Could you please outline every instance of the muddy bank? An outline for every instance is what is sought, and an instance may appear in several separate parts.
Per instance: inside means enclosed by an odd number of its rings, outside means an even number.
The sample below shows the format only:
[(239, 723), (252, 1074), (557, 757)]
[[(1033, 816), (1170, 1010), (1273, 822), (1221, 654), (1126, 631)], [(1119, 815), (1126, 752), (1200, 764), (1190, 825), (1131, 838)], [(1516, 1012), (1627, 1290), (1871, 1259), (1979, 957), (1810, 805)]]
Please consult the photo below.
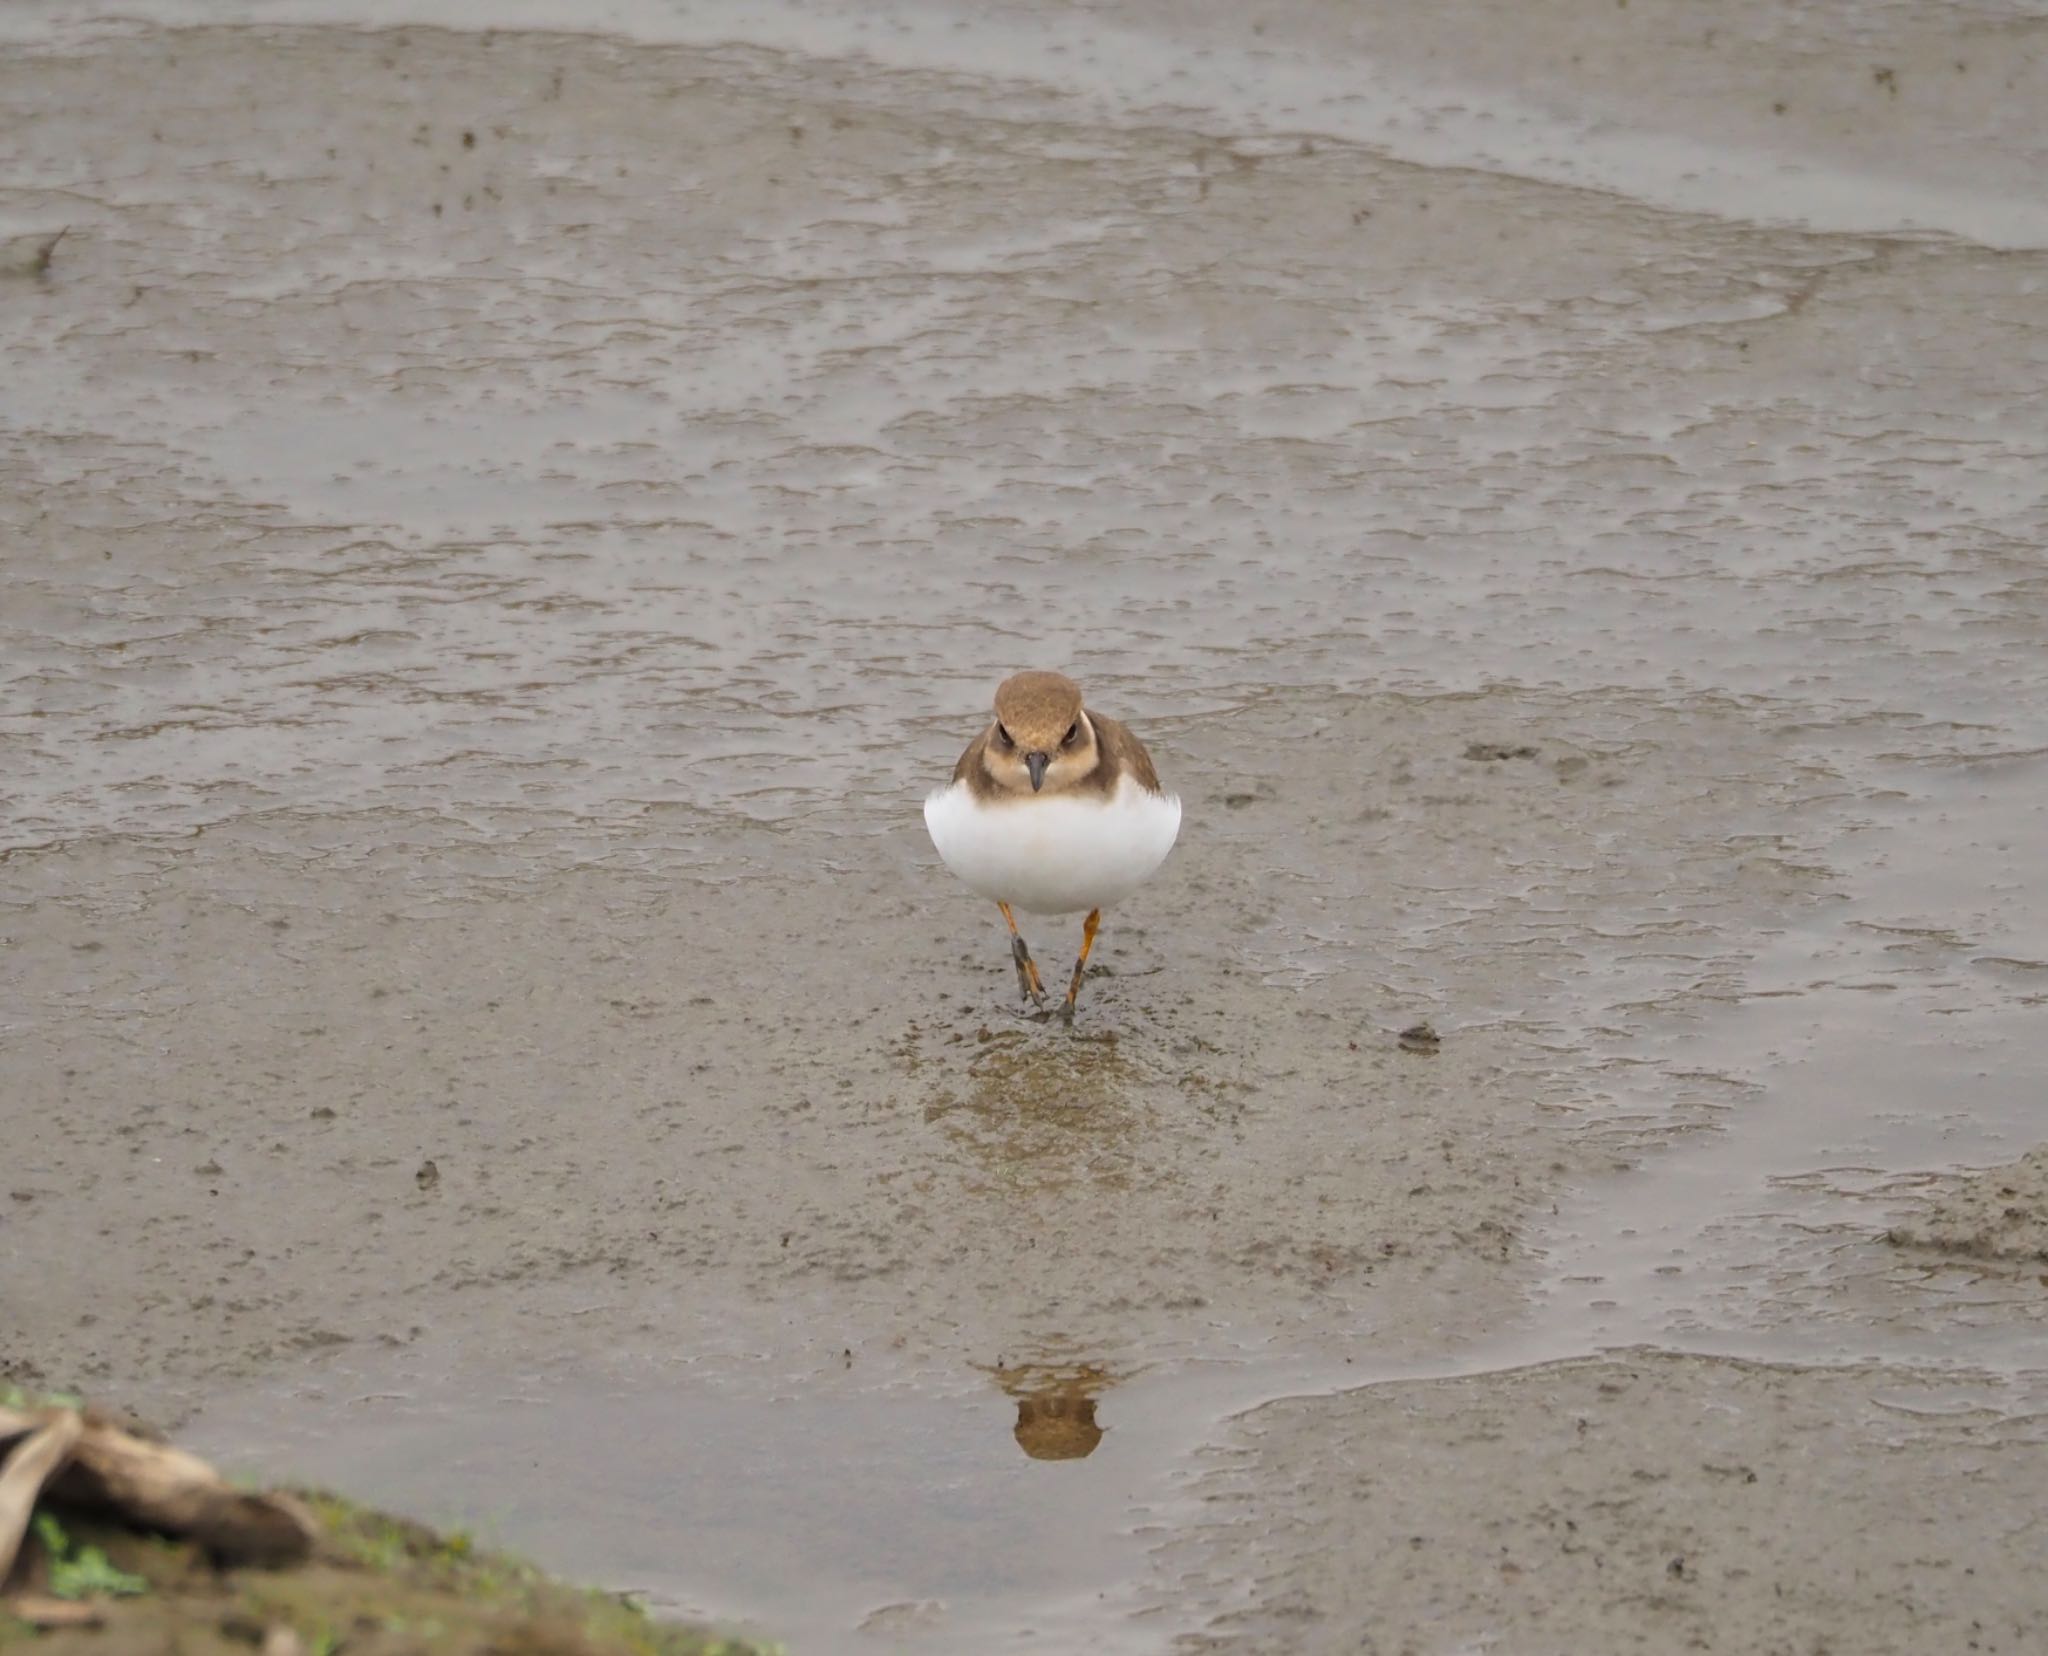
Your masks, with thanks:
[(1500, 1645), (1533, 1656), (1677, 1649), (1750, 1653), (1848, 1648), (1878, 1656), (1935, 1650), (2025, 1652), (2048, 1639), (2048, 1600), (2032, 1539), (2048, 1451), (2035, 1416), (2042, 1394), (1990, 1376), (1886, 1369), (1795, 1370), (1723, 1360), (1635, 1354), (1467, 1379), (1378, 1387), (1336, 1398), (1274, 1404), (1245, 1418), (1229, 1453), (1199, 1483), (1208, 1516), (1168, 1549), (1178, 1582), (1213, 1608), (1211, 1631), (1179, 1648), (1362, 1651), (1389, 1656)]
[(364, 1656), (474, 1656), (519, 1651), (564, 1656), (765, 1656), (768, 1649), (714, 1632), (657, 1622), (617, 1596), (562, 1585), (520, 1560), (481, 1549), (464, 1533), (449, 1534), (311, 1491), (301, 1501), (320, 1529), (316, 1555), (302, 1563), (282, 1567), (222, 1569), (196, 1545), (136, 1533), (102, 1519), (62, 1513), (45, 1519), (56, 1560), (90, 1559), (89, 1590), (71, 1588), (54, 1606), (44, 1596), (36, 1613), (51, 1618), (68, 1605), (95, 1618), (88, 1626), (32, 1628), (0, 1605), (0, 1649), (56, 1656), (118, 1656), (170, 1650), (213, 1656), (262, 1650), (266, 1656), (315, 1656), (345, 1650)]
[[(1660, 880), (1668, 907), (1647, 935), (1706, 934), (1753, 902), (1799, 901), (1780, 868), (1726, 833), (1781, 792), (1769, 735), (1740, 713), (1683, 716), (1647, 697), (1575, 702), (1508, 693), (1428, 704), (1285, 694), (1217, 719), (1154, 721), (1199, 817), (1176, 856), (1175, 878), (1103, 933), (1103, 968), (1072, 1033), (1021, 1018), (999, 919), (937, 878), (930, 850), (887, 811), (849, 817), (835, 830), (695, 827), (702, 872), (580, 868), (480, 881), (362, 823), (353, 845), (320, 855), (231, 826), (111, 864), (88, 847), (13, 859), (13, 880), (47, 893), (13, 969), (53, 985), (82, 970), (120, 1012), (43, 1018), (20, 1032), (6, 1061), (65, 1123), (14, 1182), (13, 1234), (53, 1265), (55, 1290), (18, 1309), (28, 1350), (87, 1378), (149, 1385), (155, 1401), (344, 1343), (402, 1349), (458, 1316), (471, 1355), (737, 1356), (766, 1348), (807, 1371), (970, 1376), (975, 1366), (1077, 1358), (1125, 1369), (1213, 1344), (1411, 1354), (1510, 1316), (1528, 1211), (1553, 1181), (1613, 1165), (1616, 1150), (1572, 1126), (1601, 1107), (1554, 1059), (1585, 986), (1611, 977), (1642, 927), (1638, 881)], [(1308, 725), (1357, 767), (1293, 772), (1283, 738)], [(1376, 987), (1298, 953), (1311, 929), (1327, 954), (1382, 957)], [(658, 862), (664, 829), (621, 825), (613, 860)], [(1396, 1033), (1426, 1015), (1443, 1037), (1433, 1054), (1404, 1051)], [(1476, 737), (1518, 736), (1528, 757), (1471, 759)], [(1487, 890), (1487, 868), (1519, 866), (1529, 897)], [(862, 835), (863, 878), (843, 878), (847, 834)], [(1590, 865), (1579, 848), (1603, 837), (1629, 849)], [(1043, 954), (1074, 946), (1055, 926), (1032, 928)], [(942, 770), (946, 733), (916, 738)], [(1312, 851), (1288, 824), (1320, 823)]]
[(1948, 1181), (1926, 1199), (1923, 1210), (1900, 1221), (1888, 1235), (1899, 1248), (1928, 1250), (1972, 1260), (2020, 1265), (2048, 1263), (2048, 1147), (2031, 1152), (2019, 1161)]

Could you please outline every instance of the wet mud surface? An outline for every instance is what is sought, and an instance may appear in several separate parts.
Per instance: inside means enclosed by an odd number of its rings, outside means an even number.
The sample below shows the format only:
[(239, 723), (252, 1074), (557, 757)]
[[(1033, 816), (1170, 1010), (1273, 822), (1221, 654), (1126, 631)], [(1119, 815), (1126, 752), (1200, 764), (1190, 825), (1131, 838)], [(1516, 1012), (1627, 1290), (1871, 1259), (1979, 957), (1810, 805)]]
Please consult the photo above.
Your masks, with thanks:
[[(2039, 387), (2048, 368), (2048, 254), (2003, 160), (1954, 183), (1996, 137), (2024, 147), (2042, 50), (2019, 18), (1972, 9), (2007, 78), (1971, 100), (1915, 92), (1941, 43), (1812, 6), (1786, 40), (1744, 11), (1715, 70), (1656, 7), (1631, 60), (1677, 84), (1662, 134), (1713, 150), (1758, 64), (1795, 79), (1769, 208), (1746, 218), (1647, 143), (1626, 172), (1570, 178), (1536, 117), (1455, 149), (1510, 62), (1432, 60), (1467, 92), (1397, 138), (1290, 74), (1320, 53), (1394, 51), (1303, 7), (1246, 42), (1207, 13), (1170, 38), (1133, 5), (1067, 57), (1003, 7), (794, 15), (607, 13), (608, 34), (381, 29), (377, 8), (260, 7), (253, 26), (189, 28), (170, 5), (120, 25), (29, 7), (0, 68), (16, 141), (0, 185), (0, 237), (65, 237), (1, 286), (0, 1087), (10, 1118), (0, 1304), (9, 1356), (189, 1423), (202, 1448), (470, 1523), (557, 1568), (824, 1648), (1165, 1648), (1457, 1650), (1512, 1628), (1534, 1648), (1769, 1649), (1779, 1567), (1796, 1627), (1945, 1648), (1969, 1621), (2015, 1650), (2040, 1636), (2041, 1590), (2010, 1557), (2048, 1340), (2036, 1274), (1926, 1231), (1959, 1170), (2013, 1163), (2041, 1139), (2048, 608)], [(1004, 670), (1059, 666), (1144, 736), (1187, 818), (1164, 874), (1107, 919), (1074, 1030), (1021, 1018), (999, 917), (945, 878), (918, 820)], [(1524, 105), (1605, 73), (1566, 19), (1529, 13)], [(1079, 927), (1037, 922), (1033, 950), (1061, 970)], [(1858, 1568), (1898, 1582), (1912, 1610), (1850, 1590)]]
[[(1627, 1356), (1417, 1385), (1398, 1384), (1261, 1409), (1203, 1489), (1232, 1515), (1171, 1555), (1193, 1555), (1181, 1585), (1215, 1612), (1209, 1631), (1182, 1648), (1392, 1652), (1500, 1648), (1556, 1656), (1585, 1651), (2029, 1651), (2048, 1634), (2048, 1602), (2034, 1581), (2034, 1506), (2025, 1484), (2046, 1470), (2039, 1400), (1998, 1382), (1852, 1367), (1790, 1374), (1733, 1360)], [(1476, 1462), (1496, 1469), (1485, 1482), (1470, 1476)]]

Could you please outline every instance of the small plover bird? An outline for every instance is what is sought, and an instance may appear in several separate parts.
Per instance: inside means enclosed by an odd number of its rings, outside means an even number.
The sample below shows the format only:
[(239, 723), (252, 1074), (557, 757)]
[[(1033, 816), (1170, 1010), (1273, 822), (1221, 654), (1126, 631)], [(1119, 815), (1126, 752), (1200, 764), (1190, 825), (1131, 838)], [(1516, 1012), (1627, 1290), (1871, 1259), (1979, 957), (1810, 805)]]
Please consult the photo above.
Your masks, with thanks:
[(993, 722), (963, 752), (949, 785), (929, 794), (923, 812), (931, 838), (945, 864), (974, 891), (996, 902), (1009, 929), (1021, 995), (1043, 1007), (1045, 988), (1012, 910), (1051, 915), (1087, 911), (1081, 946), (1062, 1011), (1070, 1021), (1103, 909), (1129, 895), (1160, 867), (1176, 840), (1182, 812), (1178, 798), (1163, 792), (1147, 749), (1122, 723), (1085, 709), (1079, 685), (1057, 673), (1030, 670), (1010, 677), (996, 691)]

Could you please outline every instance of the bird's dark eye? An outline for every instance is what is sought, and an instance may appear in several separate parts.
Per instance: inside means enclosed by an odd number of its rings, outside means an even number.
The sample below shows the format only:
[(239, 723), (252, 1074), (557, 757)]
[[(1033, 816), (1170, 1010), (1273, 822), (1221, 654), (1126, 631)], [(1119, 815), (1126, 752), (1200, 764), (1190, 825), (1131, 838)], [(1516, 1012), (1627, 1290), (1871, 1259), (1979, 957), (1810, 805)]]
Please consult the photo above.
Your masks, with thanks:
[(998, 723), (996, 730), (998, 741), (1001, 747), (1008, 749), (1014, 746), (1014, 742), (1010, 734), (1004, 726)]
[(1070, 725), (1063, 738), (1063, 746), (1070, 746), (1076, 741), (1079, 733), (1078, 721)]

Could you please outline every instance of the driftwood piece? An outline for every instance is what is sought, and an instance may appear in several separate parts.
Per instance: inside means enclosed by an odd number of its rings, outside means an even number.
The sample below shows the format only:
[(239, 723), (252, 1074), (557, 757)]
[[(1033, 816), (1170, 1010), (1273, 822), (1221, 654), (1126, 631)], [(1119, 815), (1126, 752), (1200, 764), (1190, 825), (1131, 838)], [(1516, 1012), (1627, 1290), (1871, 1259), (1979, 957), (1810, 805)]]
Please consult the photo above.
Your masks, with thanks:
[(43, 1593), (24, 1592), (15, 1594), (4, 1601), (4, 1607), (8, 1614), (43, 1631), (99, 1627), (105, 1620), (103, 1611), (91, 1602), (61, 1599)]
[(45, 1487), (63, 1467), (84, 1435), (85, 1426), (77, 1412), (60, 1410), (41, 1422), (31, 1421), (32, 1430), (16, 1444), (0, 1472), (0, 1583), (11, 1574), (38, 1500)]
[(48, 1480), (47, 1495), (66, 1505), (115, 1517), (146, 1529), (194, 1541), (226, 1564), (282, 1565), (309, 1556), (318, 1533), (316, 1522), (300, 1503), (282, 1494), (255, 1494), (237, 1490), (200, 1458), (165, 1444), (151, 1442), (108, 1421), (65, 1411), (61, 1418), (0, 1408), (0, 1440), (44, 1428), (45, 1419), (67, 1418), (78, 1425), (68, 1464)]

